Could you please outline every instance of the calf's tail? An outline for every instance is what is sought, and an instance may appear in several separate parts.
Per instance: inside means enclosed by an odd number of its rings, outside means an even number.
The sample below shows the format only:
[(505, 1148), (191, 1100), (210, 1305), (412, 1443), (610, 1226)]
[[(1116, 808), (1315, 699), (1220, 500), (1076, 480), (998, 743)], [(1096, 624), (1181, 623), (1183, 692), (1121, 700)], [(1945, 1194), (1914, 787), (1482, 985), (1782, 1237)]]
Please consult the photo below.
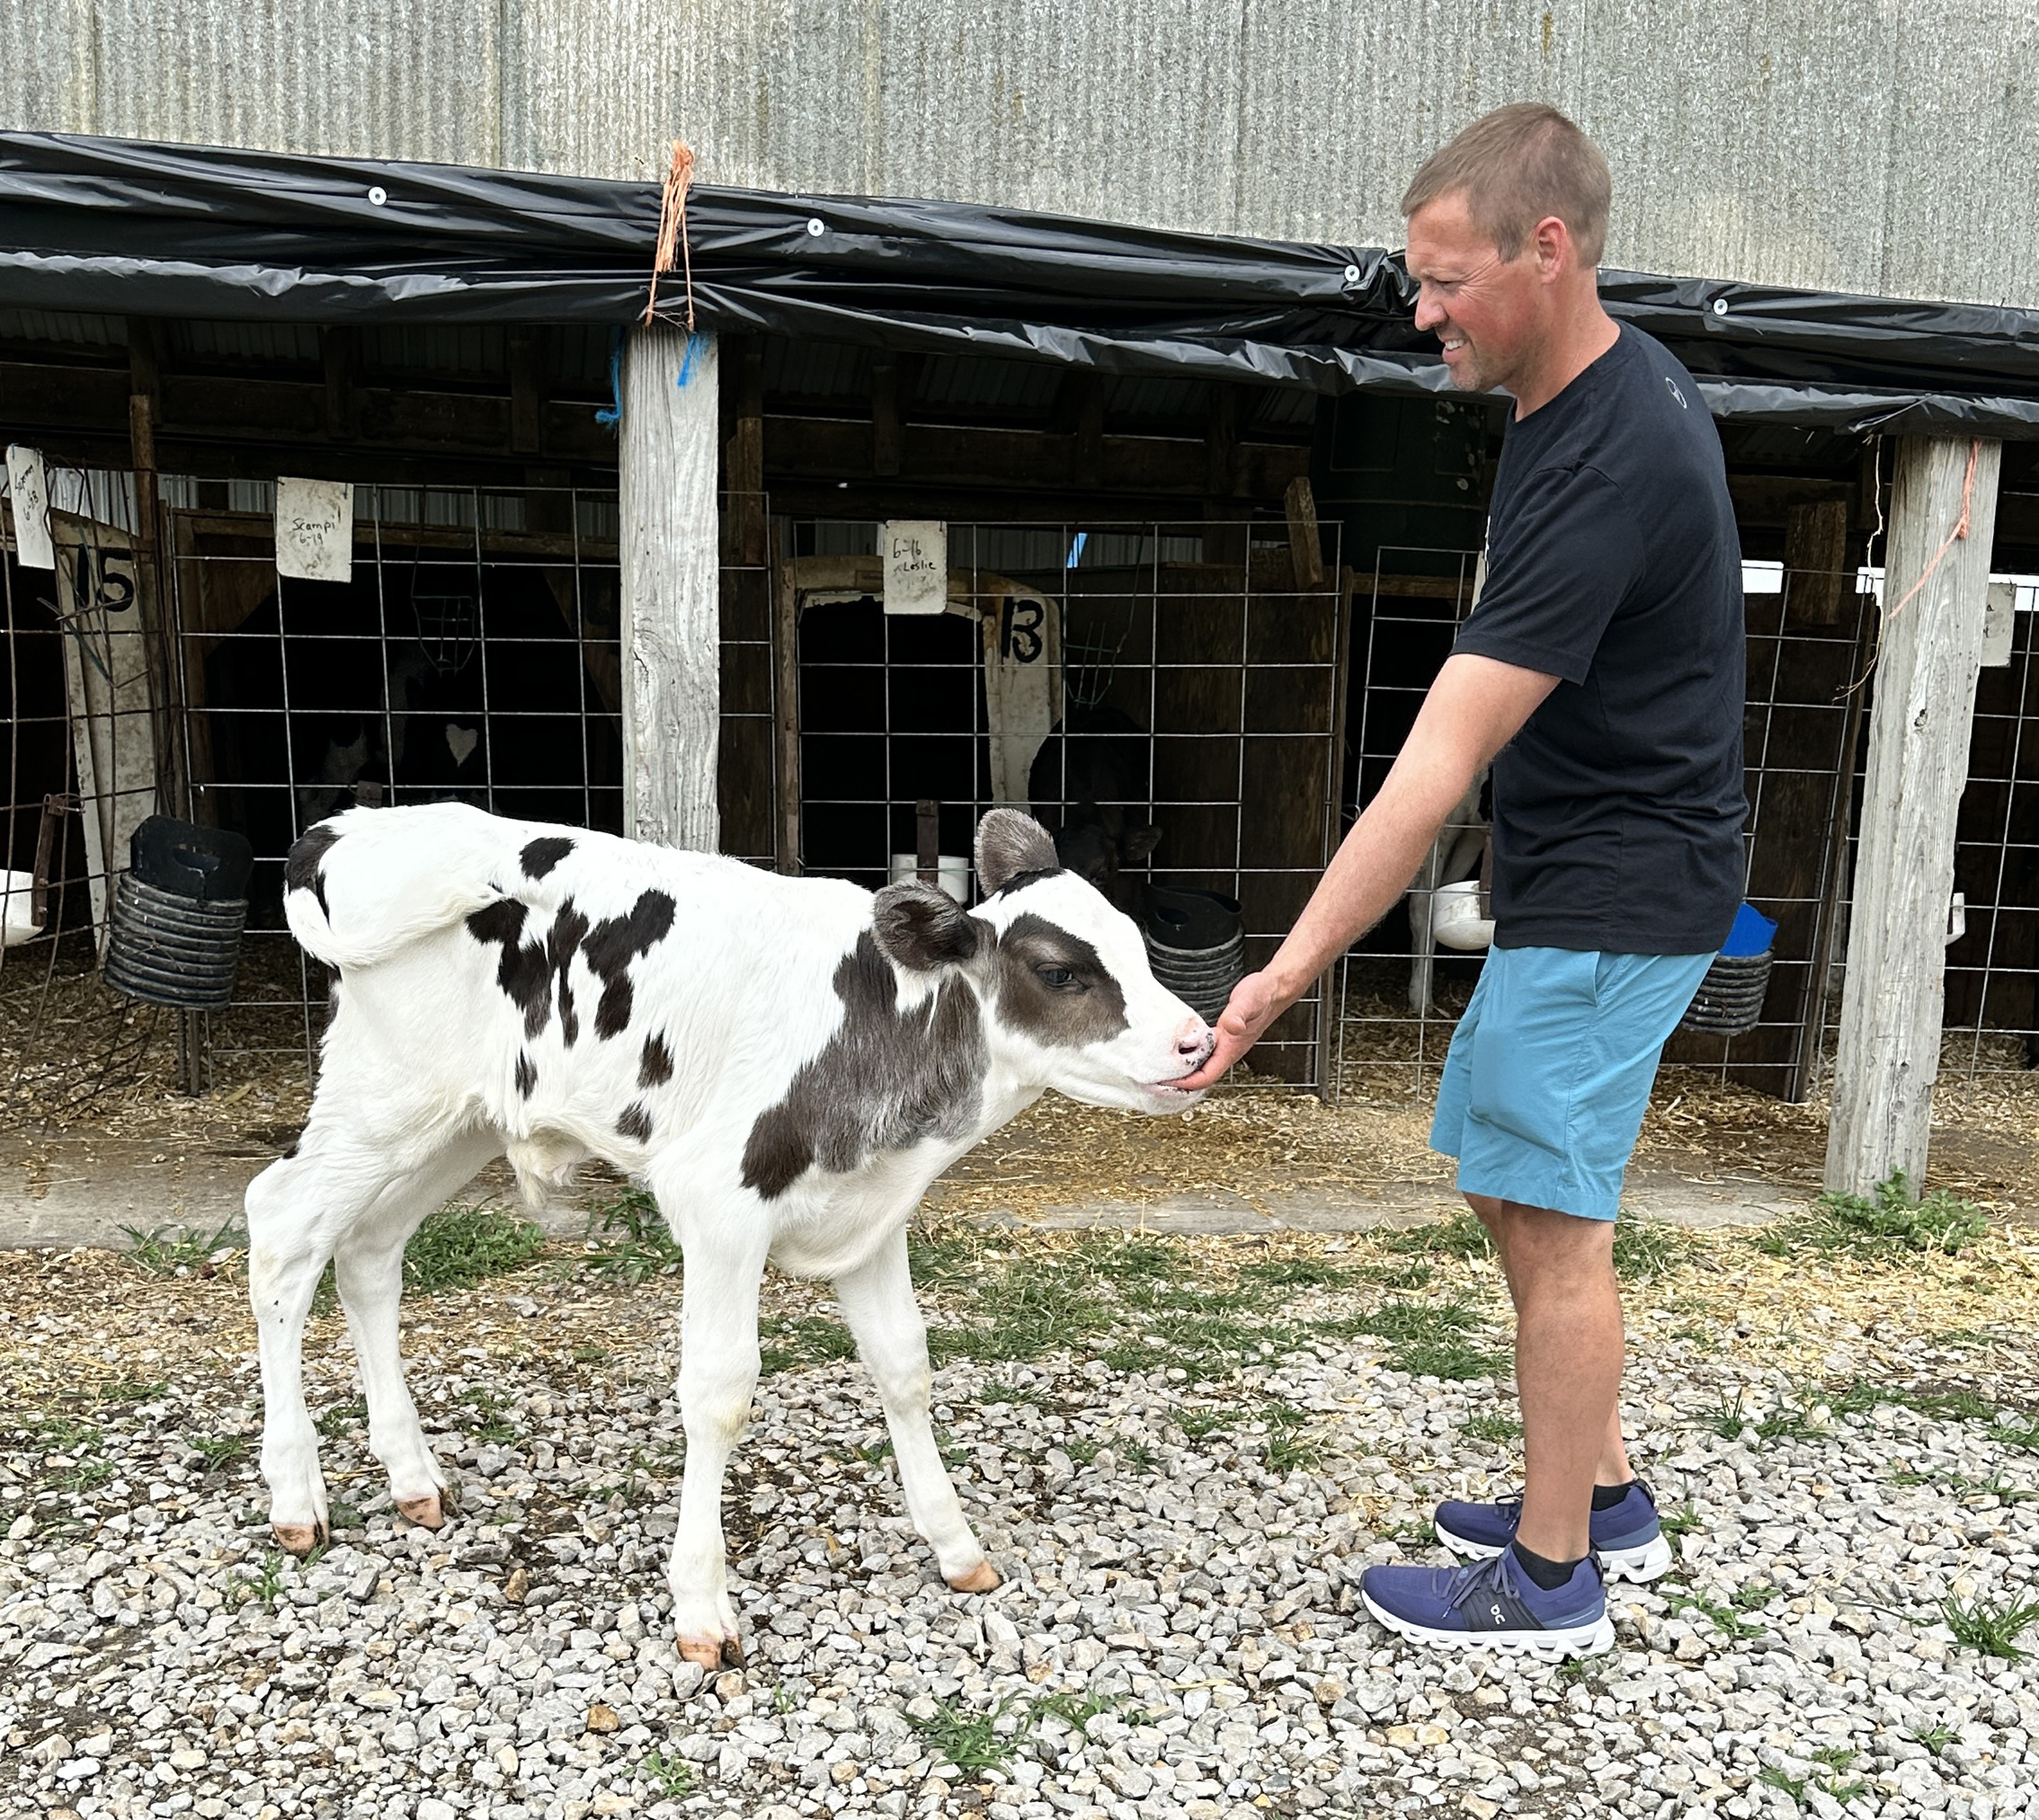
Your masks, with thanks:
[(292, 846), (285, 863), (285, 917), (295, 938), (315, 958), (343, 969), (368, 966), (390, 956), (408, 943), (451, 925), (506, 895), (498, 877), (515, 875), (518, 824), (503, 822), (464, 803), (442, 803), (378, 809), (357, 808), (314, 826)]

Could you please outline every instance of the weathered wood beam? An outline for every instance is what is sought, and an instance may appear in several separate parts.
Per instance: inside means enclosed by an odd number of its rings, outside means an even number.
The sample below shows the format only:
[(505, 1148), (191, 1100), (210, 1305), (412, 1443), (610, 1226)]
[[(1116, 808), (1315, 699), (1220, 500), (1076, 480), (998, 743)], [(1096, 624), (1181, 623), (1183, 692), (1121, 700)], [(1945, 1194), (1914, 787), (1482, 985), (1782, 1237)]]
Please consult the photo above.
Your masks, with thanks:
[(719, 730), (719, 358), (715, 338), (656, 323), (632, 331), (626, 351), (619, 440), (625, 826), (637, 838), (697, 850), (716, 851), (719, 835), (717, 777)]
[(1905, 438), (1895, 444), (1882, 638), (1877, 665), (1824, 1181), (1829, 1190), (1864, 1193), (1900, 1171), (1917, 1187), (1925, 1180), (1944, 999), (1945, 936), (1953, 877), (1957, 813), (1966, 781), (1995, 521), (2001, 444), (1987, 440)]

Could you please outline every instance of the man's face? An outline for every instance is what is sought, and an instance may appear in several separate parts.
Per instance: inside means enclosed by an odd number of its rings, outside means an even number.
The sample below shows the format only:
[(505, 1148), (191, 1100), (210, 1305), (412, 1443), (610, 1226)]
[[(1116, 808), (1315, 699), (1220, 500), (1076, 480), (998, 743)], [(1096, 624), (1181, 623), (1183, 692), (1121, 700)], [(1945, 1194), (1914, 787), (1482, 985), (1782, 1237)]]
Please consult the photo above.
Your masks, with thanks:
[(1533, 356), (1550, 305), (1550, 287), (1535, 235), (1528, 237), (1515, 258), (1504, 261), (1491, 238), (1473, 224), (1463, 192), (1449, 192), (1415, 211), (1408, 222), (1406, 267), (1421, 287), (1414, 321), (1418, 329), (1438, 334), (1454, 387), (1466, 390), (1506, 389)]

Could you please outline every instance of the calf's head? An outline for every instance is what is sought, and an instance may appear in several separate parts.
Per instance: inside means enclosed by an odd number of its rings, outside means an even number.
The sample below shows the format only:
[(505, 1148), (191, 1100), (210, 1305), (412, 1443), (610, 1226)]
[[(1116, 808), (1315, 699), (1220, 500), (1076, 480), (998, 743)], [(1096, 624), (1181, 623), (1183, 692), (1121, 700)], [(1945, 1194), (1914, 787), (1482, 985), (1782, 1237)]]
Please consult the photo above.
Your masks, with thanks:
[(1028, 1084), (1049, 1086), (1086, 1103), (1151, 1112), (1183, 1110), (1201, 1098), (1172, 1084), (1196, 1071), (1210, 1051), (1214, 1035), (1201, 1018), (1153, 978), (1139, 929), (1092, 885), (1059, 864), (1054, 841), (1038, 823), (1015, 810), (997, 809), (984, 816), (976, 836), (975, 868), (985, 900), (971, 913), (931, 886), (907, 881), (878, 894), (873, 934), (882, 952), (910, 973), (929, 975), (958, 969), (968, 975), (984, 1005), (986, 1042), (994, 1058)]

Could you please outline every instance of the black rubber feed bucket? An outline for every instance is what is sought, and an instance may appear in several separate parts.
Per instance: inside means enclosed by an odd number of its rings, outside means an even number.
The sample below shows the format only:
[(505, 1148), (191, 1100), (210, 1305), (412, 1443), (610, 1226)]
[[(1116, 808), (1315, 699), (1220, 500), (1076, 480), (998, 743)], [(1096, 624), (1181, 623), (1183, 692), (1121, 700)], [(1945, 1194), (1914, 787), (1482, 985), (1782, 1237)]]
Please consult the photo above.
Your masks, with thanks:
[(253, 850), (242, 837), (153, 816), (137, 828), (130, 842), (130, 869), (116, 882), (104, 976), (113, 987), (144, 1003), (191, 1010), (223, 1009), (230, 1002), (248, 907), (245, 894)]
[(1757, 1027), (1771, 971), (1772, 954), (1767, 952), (1749, 956), (1717, 956), (1710, 965), (1692, 1003), (1679, 1027), (1679, 1030), (1731, 1036), (1742, 1035)]
[(1238, 901), (1214, 892), (1149, 885), (1144, 892), (1143, 931), (1151, 966), (1157, 980), (1210, 1023), (1223, 1010), (1233, 988), (1245, 973), (1242, 912)]

